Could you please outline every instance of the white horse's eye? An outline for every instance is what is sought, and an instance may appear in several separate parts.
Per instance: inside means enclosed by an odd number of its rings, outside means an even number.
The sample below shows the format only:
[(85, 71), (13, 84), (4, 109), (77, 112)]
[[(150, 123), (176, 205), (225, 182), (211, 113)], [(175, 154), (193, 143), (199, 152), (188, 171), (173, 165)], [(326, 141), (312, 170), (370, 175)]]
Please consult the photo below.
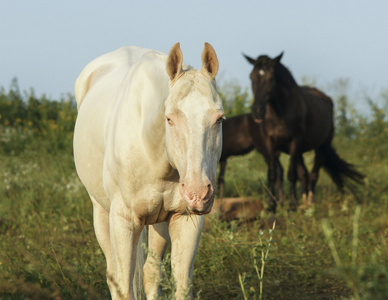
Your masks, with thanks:
[(263, 76), (265, 73), (266, 72), (262, 69), (261, 69), (258, 71), (261, 76)]
[(225, 117), (223, 116), (219, 118), (218, 118), (216, 122), (216, 124), (220, 124), (224, 121), (222, 120), (225, 120)]
[(173, 124), (174, 126), (174, 123), (172, 119), (168, 118), (166, 118), (168, 124), (172, 126)]

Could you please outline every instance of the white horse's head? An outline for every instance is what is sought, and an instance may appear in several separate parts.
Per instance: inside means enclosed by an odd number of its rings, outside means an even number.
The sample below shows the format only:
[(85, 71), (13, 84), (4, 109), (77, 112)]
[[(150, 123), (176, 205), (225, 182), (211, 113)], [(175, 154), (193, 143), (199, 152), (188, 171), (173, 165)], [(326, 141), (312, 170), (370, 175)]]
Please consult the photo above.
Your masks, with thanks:
[(189, 211), (196, 214), (205, 214), (210, 212), (213, 204), (216, 186), (216, 171), (222, 148), (222, 121), (224, 117), (222, 102), (216, 90), (215, 83), (215, 77), (218, 71), (218, 62), (215, 51), (210, 44), (206, 43), (202, 55), (202, 70), (183, 70), (183, 56), (178, 42), (172, 47), (167, 60), (167, 71), (170, 78), (170, 94), (165, 104), (166, 132), (166, 146), (168, 158), (172, 166), (178, 170), (180, 179), (180, 193), (184, 200)]

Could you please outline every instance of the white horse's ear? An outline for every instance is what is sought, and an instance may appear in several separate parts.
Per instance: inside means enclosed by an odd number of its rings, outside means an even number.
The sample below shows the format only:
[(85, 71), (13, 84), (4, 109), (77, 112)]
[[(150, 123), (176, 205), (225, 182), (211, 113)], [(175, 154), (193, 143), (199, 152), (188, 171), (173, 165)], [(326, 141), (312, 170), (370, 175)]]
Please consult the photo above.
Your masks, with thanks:
[(219, 65), (217, 57), (215, 52), (213, 48), (210, 44), (206, 43), (205, 44), (204, 49), (202, 55), (202, 68), (201, 72), (209, 76), (214, 80), (218, 72)]
[(180, 43), (176, 43), (171, 49), (168, 56), (167, 61), (166, 69), (171, 81), (179, 77), (180, 74), (184, 72), (182, 67), (183, 61), (183, 56), (182, 52), (180, 48)]

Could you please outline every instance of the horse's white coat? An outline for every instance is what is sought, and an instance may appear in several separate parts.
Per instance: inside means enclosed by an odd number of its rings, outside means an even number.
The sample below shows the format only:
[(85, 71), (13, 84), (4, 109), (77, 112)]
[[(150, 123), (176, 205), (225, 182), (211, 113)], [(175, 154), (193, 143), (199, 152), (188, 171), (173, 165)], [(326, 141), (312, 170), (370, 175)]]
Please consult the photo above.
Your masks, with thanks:
[(94, 209), (94, 225), (97, 238), (107, 260), (108, 285), (113, 299), (129, 299), (134, 296), (132, 287), (136, 258), (136, 249), (142, 230), (146, 224), (156, 224), (149, 227), (149, 248), (153, 255), (148, 257), (144, 269), (144, 285), (147, 298), (152, 299), (158, 292), (158, 283), (160, 276), (158, 261), (163, 255), (170, 238), (172, 243), (172, 267), (177, 286), (176, 297), (181, 298), (191, 294), (190, 288), (194, 259), (198, 245), (203, 221), (202, 214), (210, 212), (214, 200), (216, 169), (221, 151), (221, 129), (220, 120), (224, 117), (221, 101), (215, 89), (215, 79), (218, 69), (218, 62), (213, 48), (206, 43), (202, 56), (203, 70), (183, 70), (182, 52), (176, 43), (168, 56), (156, 51), (134, 47), (124, 47), (96, 59), (87, 65), (78, 78), (75, 85), (75, 93), (78, 106), (78, 113), (74, 137), (74, 154), (77, 171), (91, 198)]

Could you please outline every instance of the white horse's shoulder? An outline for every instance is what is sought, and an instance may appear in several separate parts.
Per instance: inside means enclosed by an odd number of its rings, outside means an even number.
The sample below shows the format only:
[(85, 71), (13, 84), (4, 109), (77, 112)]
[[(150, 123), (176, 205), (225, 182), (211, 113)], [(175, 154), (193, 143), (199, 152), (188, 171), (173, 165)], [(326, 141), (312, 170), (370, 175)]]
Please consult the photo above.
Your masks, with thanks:
[(79, 108), (87, 93), (96, 82), (113, 71), (122, 68), (125, 74), (128, 70), (146, 54), (148, 53), (152, 55), (161, 57), (165, 56), (164, 54), (150, 49), (133, 46), (125, 46), (114, 51), (103, 55), (93, 60), (82, 70), (75, 83), (75, 96), (78, 108)]

